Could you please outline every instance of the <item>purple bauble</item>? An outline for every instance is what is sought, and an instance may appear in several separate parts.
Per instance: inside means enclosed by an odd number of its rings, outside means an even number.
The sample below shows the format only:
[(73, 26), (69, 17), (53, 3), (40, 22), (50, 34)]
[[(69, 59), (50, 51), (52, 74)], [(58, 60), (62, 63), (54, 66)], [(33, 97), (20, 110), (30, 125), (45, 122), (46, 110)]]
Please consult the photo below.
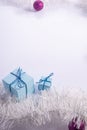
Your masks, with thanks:
[(84, 119), (80, 119), (79, 121), (79, 125), (78, 122), (78, 117), (77, 117), (75, 118), (74, 118), (70, 121), (68, 126), (69, 130), (85, 130), (86, 123)]
[(43, 9), (44, 5), (44, 3), (42, 1), (38, 0), (36, 0), (33, 5), (34, 9), (37, 11), (39, 11)]

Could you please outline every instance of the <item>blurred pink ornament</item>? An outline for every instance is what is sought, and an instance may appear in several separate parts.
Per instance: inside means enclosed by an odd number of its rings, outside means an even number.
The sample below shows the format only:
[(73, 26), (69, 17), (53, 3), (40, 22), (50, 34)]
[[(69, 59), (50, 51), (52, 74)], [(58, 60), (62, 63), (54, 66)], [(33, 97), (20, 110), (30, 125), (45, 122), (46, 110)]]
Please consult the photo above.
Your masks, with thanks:
[(44, 5), (44, 3), (40, 0), (36, 0), (33, 5), (33, 6), (36, 11), (39, 11), (43, 9)]
[[(86, 124), (84, 119), (80, 119), (80, 121), (79, 118), (77, 117), (75, 118), (74, 118), (70, 121), (68, 126), (69, 130), (85, 130), (85, 128)], [(78, 123), (78, 119), (79, 121)]]

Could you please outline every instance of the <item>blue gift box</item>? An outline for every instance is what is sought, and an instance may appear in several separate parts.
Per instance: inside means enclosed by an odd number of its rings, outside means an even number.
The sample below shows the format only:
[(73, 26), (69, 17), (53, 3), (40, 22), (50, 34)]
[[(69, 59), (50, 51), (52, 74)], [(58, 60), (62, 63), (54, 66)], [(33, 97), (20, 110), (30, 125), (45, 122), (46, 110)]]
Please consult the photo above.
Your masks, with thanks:
[(33, 78), (29, 76), (29, 75), (22, 71), (23, 70), (19, 68), (17, 69), (16, 69), (5, 77), (2, 81), (3, 81), (3, 84), (6, 89), (6, 90), (10, 92), (12, 96), (17, 97), (15, 98), (19, 101), (22, 100), (26, 98), (31, 94), (34, 93), (34, 82)]
[(49, 76), (45, 77), (41, 77), (41, 78), (38, 83), (38, 90), (46, 90), (50, 88), (52, 84), (52, 78), (50, 78), (53, 74), (52, 72)]

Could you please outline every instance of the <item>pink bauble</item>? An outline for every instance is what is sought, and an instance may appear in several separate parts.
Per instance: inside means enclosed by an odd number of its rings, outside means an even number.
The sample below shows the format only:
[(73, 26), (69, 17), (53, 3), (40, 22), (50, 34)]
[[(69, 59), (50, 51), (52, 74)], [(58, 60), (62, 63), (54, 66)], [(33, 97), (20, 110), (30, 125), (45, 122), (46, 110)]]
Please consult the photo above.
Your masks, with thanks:
[(43, 9), (44, 5), (44, 3), (40, 0), (36, 0), (33, 5), (33, 6), (36, 11), (39, 11)]

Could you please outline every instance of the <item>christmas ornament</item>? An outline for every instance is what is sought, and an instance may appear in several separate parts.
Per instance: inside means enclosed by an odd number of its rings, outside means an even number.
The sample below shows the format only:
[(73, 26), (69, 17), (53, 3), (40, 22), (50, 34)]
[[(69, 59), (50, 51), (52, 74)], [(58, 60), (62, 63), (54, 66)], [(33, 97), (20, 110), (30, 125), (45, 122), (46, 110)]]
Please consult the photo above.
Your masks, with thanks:
[(68, 126), (69, 130), (85, 130), (85, 126), (86, 124), (84, 119), (80, 119), (77, 117), (75, 118), (74, 118), (70, 121)]
[(44, 5), (44, 3), (40, 0), (36, 0), (33, 5), (33, 6), (36, 11), (39, 11), (43, 9)]

